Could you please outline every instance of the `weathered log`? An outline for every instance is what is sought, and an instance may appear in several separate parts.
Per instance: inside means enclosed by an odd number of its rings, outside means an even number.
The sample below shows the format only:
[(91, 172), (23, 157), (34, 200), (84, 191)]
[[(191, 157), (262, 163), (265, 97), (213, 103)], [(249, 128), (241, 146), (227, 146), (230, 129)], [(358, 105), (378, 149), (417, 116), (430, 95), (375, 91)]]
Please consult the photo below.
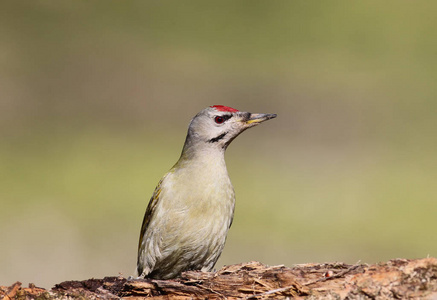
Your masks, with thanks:
[(0, 296), (7, 300), (12, 299), (64, 299), (68, 298), (85, 299), (117, 299), (121, 298), (130, 300), (147, 298), (156, 299), (282, 299), (292, 298), (301, 299), (307, 298), (316, 299), (397, 299), (414, 298), (437, 299), (437, 258), (426, 258), (415, 260), (397, 259), (383, 263), (372, 265), (361, 264), (349, 265), (342, 263), (307, 264), (297, 265), (291, 268), (283, 266), (267, 266), (256, 262), (227, 266), (214, 273), (208, 273), (197, 271), (184, 272), (180, 278), (172, 280), (135, 279), (131, 280), (121, 277), (106, 277), (102, 279), (92, 279), (81, 281), (68, 281), (57, 284), (50, 292), (32, 285), (24, 289), (19, 282), (9, 287), (0, 287)]

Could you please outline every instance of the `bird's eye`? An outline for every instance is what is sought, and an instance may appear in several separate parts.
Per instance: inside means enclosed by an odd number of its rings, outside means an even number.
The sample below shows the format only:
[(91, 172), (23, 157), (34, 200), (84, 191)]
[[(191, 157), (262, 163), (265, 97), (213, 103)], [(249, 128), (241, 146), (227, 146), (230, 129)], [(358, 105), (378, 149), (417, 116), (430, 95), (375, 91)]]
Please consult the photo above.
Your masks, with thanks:
[(222, 116), (216, 116), (215, 118), (215, 122), (218, 124), (222, 124), (225, 120)]

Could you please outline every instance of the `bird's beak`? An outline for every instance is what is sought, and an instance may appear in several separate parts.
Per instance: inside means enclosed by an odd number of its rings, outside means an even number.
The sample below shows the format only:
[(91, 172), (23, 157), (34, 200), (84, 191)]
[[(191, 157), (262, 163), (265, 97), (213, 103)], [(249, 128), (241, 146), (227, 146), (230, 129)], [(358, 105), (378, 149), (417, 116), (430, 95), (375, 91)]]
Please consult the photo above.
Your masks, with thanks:
[(248, 116), (250, 117), (245, 120), (246, 125), (253, 126), (257, 125), (258, 124), (267, 120), (275, 118), (278, 115), (274, 114), (265, 114), (253, 113), (255, 114), (251, 114)]

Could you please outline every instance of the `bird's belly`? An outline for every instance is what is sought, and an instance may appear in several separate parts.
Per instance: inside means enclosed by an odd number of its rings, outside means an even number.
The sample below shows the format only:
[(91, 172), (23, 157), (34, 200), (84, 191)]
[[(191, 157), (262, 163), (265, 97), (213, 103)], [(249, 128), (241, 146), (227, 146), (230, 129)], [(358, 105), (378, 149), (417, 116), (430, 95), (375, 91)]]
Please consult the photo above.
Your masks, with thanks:
[[(174, 219), (169, 221), (165, 230), (168, 233), (161, 239), (161, 258), (156, 261), (155, 270), (170, 278), (175, 276), (186, 270), (198, 270), (209, 271), (213, 268), (223, 249), (233, 213), (233, 206), (229, 205), (223, 205), (223, 202), (221, 206), (211, 207), (204, 211), (199, 211), (195, 209), (190, 209)], [(226, 213), (220, 212), (226, 209)]]
[(167, 182), (163, 183), (166, 187), (160, 194), (161, 200), (156, 209), (155, 215), (150, 226), (154, 230), (147, 233), (152, 242), (148, 242), (148, 254), (145, 259), (150, 262), (151, 270), (150, 277), (166, 279), (174, 277), (187, 270), (202, 270), (207, 271), (211, 270), (223, 250), (228, 230), (232, 221), (235, 201), (233, 188), (228, 177), (224, 175), (212, 178), (205, 175), (196, 180), (191, 176), (171, 176)]
[(189, 229), (181, 226), (177, 238), (171, 240), (167, 239), (162, 240), (161, 256), (156, 262), (151, 277), (155, 277), (165, 279), (174, 277), (184, 271), (191, 270), (198, 270), (209, 271), (213, 268), (223, 249), (225, 243), (228, 227), (223, 223), (221, 227), (217, 224), (199, 224), (196, 230)]

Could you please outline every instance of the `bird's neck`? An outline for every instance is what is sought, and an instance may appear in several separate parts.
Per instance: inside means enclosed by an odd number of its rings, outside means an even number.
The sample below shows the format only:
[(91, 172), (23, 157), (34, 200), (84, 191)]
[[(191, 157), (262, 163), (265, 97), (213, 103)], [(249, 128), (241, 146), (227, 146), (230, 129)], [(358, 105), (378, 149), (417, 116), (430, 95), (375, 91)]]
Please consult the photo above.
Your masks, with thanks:
[(187, 137), (179, 160), (177, 164), (180, 166), (195, 165), (199, 167), (203, 166), (205, 167), (212, 166), (216, 166), (220, 165), (225, 167), (225, 162), (224, 157), (225, 149), (214, 144), (209, 143), (201, 141), (194, 141)]

